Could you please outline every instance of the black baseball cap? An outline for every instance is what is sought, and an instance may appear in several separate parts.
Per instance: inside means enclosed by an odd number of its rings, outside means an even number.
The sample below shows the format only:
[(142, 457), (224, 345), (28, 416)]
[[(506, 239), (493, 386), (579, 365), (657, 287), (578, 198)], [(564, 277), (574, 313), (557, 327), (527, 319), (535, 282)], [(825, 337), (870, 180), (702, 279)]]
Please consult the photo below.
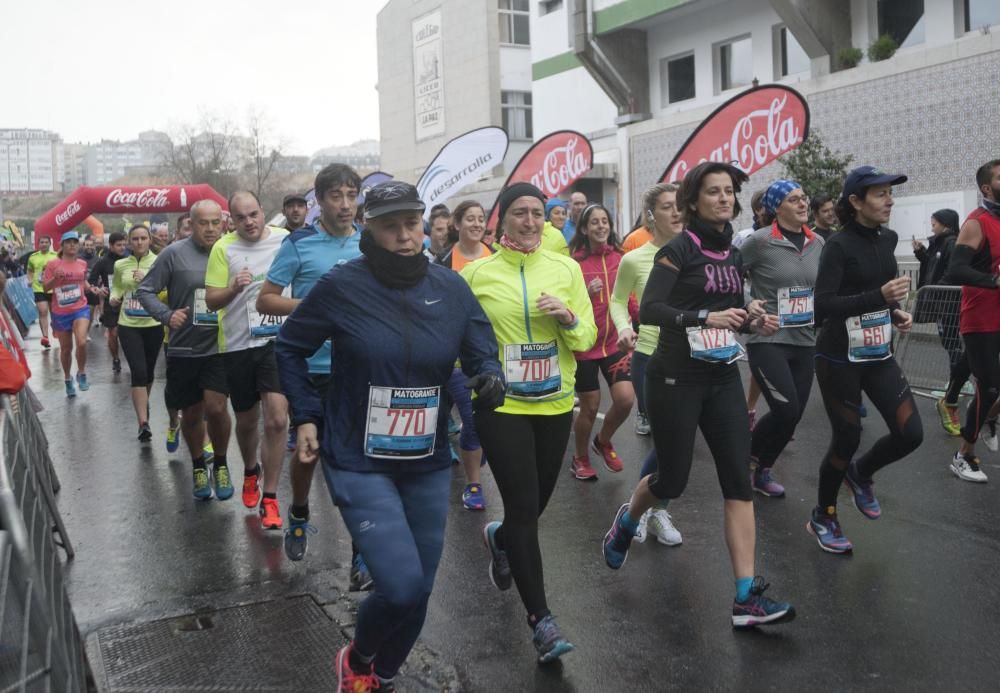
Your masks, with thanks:
[(380, 183), (365, 191), (364, 218), (367, 220), (401, 211), (415, 211), (424, 212), (425, 204), (420, 198), (417, 190), (412, 184), (394, 180)]
[(298, 193), (291, 193), (284, 196), (282, 204), (283, 207), (293, 202), (300, 202), (303, 204), (309, 204), (304, 194)]
[(898, 174), (888, 174), (872, 166), (861, 166), (850, 171), (845, 179), (842, 192), (842, 196), (846, 199), (851, 195), (858, 195), (862, 189), (875, 185), (889, 184), (894, 186), (904, 183), (909, 179), (906, 175)]

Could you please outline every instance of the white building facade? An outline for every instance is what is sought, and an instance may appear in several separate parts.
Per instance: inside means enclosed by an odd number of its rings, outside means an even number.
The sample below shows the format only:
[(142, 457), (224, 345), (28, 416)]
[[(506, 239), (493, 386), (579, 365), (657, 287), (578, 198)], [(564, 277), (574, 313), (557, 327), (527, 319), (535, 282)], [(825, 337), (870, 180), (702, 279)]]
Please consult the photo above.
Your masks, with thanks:
[(40, 129), (0, 129), (0, 193), (48, 193), (61, 191), (64, 179), (64, 157), (63, 142), (58, 134)]
[(137, 139), (128, 141), (107, 140), (91, 145), (87, 145), (84, 157), (84, 179), (86, 185), (104, 185), (131, 173), (149, 172), (155, 170), (162, 162), (165, 147), (169, 147), (170, 143), (169, 137), (164, 133), (152, 130), (140, 133)]

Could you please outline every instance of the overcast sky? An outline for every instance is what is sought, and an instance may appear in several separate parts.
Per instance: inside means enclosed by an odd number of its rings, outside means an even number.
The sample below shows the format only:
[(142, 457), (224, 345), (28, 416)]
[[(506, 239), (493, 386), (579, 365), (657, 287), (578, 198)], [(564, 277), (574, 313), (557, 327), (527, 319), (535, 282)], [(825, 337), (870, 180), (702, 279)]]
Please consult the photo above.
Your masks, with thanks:
[(54, 130), (67, 142), (94, 142), (103, 138), (128, 140), (147, 128), (170, 131), (185, 122), (197, 122), (200, 108), (216, 112), (242, 125), (251, 106), (262, 111), (287, 144), (286, 153), (309, 154), (322, 147), (378, 137), (377, 66), (375, 34), (376, 16), (387, 0), (332, 0), (304, 3), (281, 0), (89, 0), (0, 0), (0, 127), (28, 127)]

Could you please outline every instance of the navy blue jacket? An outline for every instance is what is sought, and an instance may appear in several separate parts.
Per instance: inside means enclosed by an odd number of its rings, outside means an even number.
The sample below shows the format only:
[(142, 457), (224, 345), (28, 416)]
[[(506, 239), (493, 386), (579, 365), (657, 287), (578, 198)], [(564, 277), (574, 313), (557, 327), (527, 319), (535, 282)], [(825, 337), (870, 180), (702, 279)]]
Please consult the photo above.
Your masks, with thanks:
[[(418, 285), (403, 290), (387, 288), (374, 277), (364, 256), (337, 266), (325, 274), (284, 322), (276, 339), (276, 355), (282, 389), (290, 402), (293, 426), (312, 421), (320, 430), (322, 459), (334, 467), (353, 471), (389, 473), (406, 469), (435, 470), (451, 465), (447, 427), (447, 397), (443, 397), (438, 416), (434, 454), (420, 460), (398, 460), (368, 457), (364, 452), (370, 386), (384, 386), (416, 388), (440, 387), (441, 395), (459, 357), (465, 374), (493, 373), (501, 375), (496, 339), (490, 322), (464, 280), (452, 270), (432, 264)], [(325, 401), (309, 379), (307, 360), (326, 339), (332, 339), (337, 356), (333, 361), (331, 383)]]

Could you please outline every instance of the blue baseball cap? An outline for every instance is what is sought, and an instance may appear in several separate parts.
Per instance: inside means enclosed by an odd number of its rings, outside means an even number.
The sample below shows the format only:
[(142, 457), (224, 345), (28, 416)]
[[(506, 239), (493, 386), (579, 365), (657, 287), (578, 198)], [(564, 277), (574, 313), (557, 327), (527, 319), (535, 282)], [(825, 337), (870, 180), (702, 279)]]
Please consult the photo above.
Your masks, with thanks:
[(842, 192), (842, 197), (847, 198), (851, 195), (858, 195), (862, 189), (875, 185), (889, 184), (894, 186), (904, 183), (908, 180), (907, 176), (900, 174), (888, 174), (873, 166), (861, 166), (850, 171), (845, 179)]
[(79, 241), (79, 234), (75, 230), (71, 230), (63, 233), (60, 240), (61, 243), (70, 240), (74, 240)]

